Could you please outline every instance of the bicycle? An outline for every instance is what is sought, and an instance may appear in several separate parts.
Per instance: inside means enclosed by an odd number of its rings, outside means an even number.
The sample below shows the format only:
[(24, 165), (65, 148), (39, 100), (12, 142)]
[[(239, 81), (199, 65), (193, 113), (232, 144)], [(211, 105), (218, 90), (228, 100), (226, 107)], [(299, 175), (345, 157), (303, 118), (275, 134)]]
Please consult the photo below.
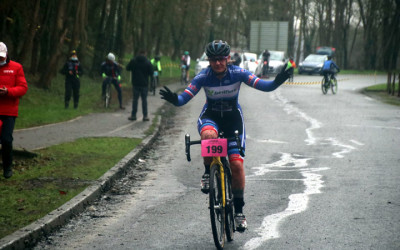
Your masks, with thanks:
[(149, 91), (150, 92), (154, 93), (152, 94), (155, 95), (156, 87), (158, 86), (159, 82), (158, 71), (154, 71), (150, 86)]
[[(327, 94), (329, 88), (331, 88), (332, 94), (336, 94), (337, 92), (338, 86), (336, 76), (335, 78), (334, 74), (328, 74), (325, 80), (325, 77), (322, 79), (321, 86), (323, 94)], [(327, 78), (327, 83), (326, 81)]]
[(181, 85), (187, 84), (188, 82), (188, 80), (186, 74), (186, 65), (181, 65), (181, 77), (180, 82), (181, 80)]
[(111, 83), (113, 79), (117, 79), (112, 77), (107, 77), (105, 80), (106, 83), (104, 97), (104, 106), (105, 108), (109, 108), (111, 101), (112, 94), (111, 93)]
[[(226, 157), (227, 155), (227, 144), (228, 138), (224, 138), (221, 132), (219, 138), (217, 139), (190, 141), (190, 134), (185, 134), (186, 157), (189, 162), (191, 161), (190, 152), (190, 146), (196, 144), (201, 144), (202, 157), (213, 157), (212, 163), (210, 164), (209, 195), (209, 204), (211, 224), (214, 242), (217, 249), (223, 249), (226, 239), (231, 242), (233, 239), (233, 235), (235, 230), (233, 196), (231, 184), (232, 180), (232, 175), (229, 163)], [(241, 146), (238, 131), (235, 131), (235, 137), (230, 139), (235, 139), (241, 155), (244, 156), (244, 152)]]

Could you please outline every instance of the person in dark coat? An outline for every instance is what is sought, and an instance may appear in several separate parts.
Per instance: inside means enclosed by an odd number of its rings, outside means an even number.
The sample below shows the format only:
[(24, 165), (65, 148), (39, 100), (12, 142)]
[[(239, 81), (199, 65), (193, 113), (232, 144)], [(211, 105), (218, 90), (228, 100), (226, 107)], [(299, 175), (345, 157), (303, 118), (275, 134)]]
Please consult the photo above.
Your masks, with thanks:
[(76, 109), (78, 107), (79, 101), (80, 81), (79, 77), (83, 74), (83, 71), (77, 56), (76, 50), (72, 50), (69, 58), (60, 72), (66, 76), (65, 81), (65, 108), (69, 108), (69, 104), (71, 97), (71, 93), (73, 96), (74, 108)]
[(150, 61), (146, 57), (144, 51), (140, 51), (139, 55), (130, 61), (126, 68), (129, 71), (131, 71), (132, 78), (133, 92), (133, 99), (131, 116), (128, 119), (133, 121), (137, 119), (136, 115), (138, 106), (138, 100), (140, 96), (142, 100), (142, 105), (143, 121), (149, 121), (148, 114), (147, 101), (149, 78), (151, 78), (153, 74), (153, 67)]

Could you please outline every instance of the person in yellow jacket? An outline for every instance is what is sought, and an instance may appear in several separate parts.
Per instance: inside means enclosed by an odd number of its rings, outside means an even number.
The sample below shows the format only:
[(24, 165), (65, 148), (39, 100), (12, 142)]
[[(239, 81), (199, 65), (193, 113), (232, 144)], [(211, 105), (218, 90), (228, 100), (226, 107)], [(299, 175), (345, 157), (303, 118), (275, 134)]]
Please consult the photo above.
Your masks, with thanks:
[[(150, 61), (153, 66), (154, 74), (152, 77), (158, 78), (156, 80), (158, 81), (156, 81), (159, 85), (159, 76), (160, 76), (162, 72), (161, 63), (161, 57), (158, 55), (157, 55), (152, 59), (150, 60), (152, 61)], [(154, 80), (152, 79), (151, 79), (152, 81)]]

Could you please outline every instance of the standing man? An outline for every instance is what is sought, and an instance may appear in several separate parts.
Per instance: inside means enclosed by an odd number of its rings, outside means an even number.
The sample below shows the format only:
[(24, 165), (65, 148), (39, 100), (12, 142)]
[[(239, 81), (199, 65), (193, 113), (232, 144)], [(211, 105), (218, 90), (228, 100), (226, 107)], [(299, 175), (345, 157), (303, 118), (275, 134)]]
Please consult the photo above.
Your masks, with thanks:
[(66, 76), (65, 81), (65, 108), (69, 108), (69, 102), (71, 98), (71, 91), (73, 95), (74, 106), (75, 110), (78, 107), (79, 99), (80, 82), (79, 78), (83, 73), (83, 71), (79, 61), (75, 50), (72, 50), (70, 56), (68, 60), (65, 64), (61, 72), (63, 74)]
[(9, 178), (13, 175), (12, 168), (12, 163), (13, 157), (12, 152), (13, 132), (16, 118), (18, 115), (19, 98), (26, 94), (28, 88), (22, 65), (16, 62), (10, 60), (6, 45), (2, 42), (0, 42), (0, 120), (2, 125), (0, 128), (0, 138), (2, 146), (2, 151), (3, 175), (5, 178)]
[(136, 116), (139, 96), (142, 100), (142, 105), (143, 121), (149, 121), (148, 114), (147, 103), (147, 99), (149, 79), (153, 74), (153, 67), (150, 61), (146, 58), (144, 50), (142, 50), (138, 53), (140, 54), (130, 61), (126, 68), (127, 70), (131, 71), (132, 78), (133, 92), (133, 99), (131, 116), (127, 119), (134, 121), (138, 118)]

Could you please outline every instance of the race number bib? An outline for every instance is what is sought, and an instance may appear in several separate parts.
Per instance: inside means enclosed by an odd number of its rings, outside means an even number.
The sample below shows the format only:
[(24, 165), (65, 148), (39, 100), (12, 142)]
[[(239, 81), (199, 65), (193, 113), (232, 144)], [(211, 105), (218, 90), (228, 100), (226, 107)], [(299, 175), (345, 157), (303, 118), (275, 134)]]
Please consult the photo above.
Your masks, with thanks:
[(201, 156), (204, 157), (211, 157), (218, 156), (223, 157), (227, 156), (227, 139), (225, 138), (221, 138), (217, 139), (213, 139), (203, 140), (201, 142)]

